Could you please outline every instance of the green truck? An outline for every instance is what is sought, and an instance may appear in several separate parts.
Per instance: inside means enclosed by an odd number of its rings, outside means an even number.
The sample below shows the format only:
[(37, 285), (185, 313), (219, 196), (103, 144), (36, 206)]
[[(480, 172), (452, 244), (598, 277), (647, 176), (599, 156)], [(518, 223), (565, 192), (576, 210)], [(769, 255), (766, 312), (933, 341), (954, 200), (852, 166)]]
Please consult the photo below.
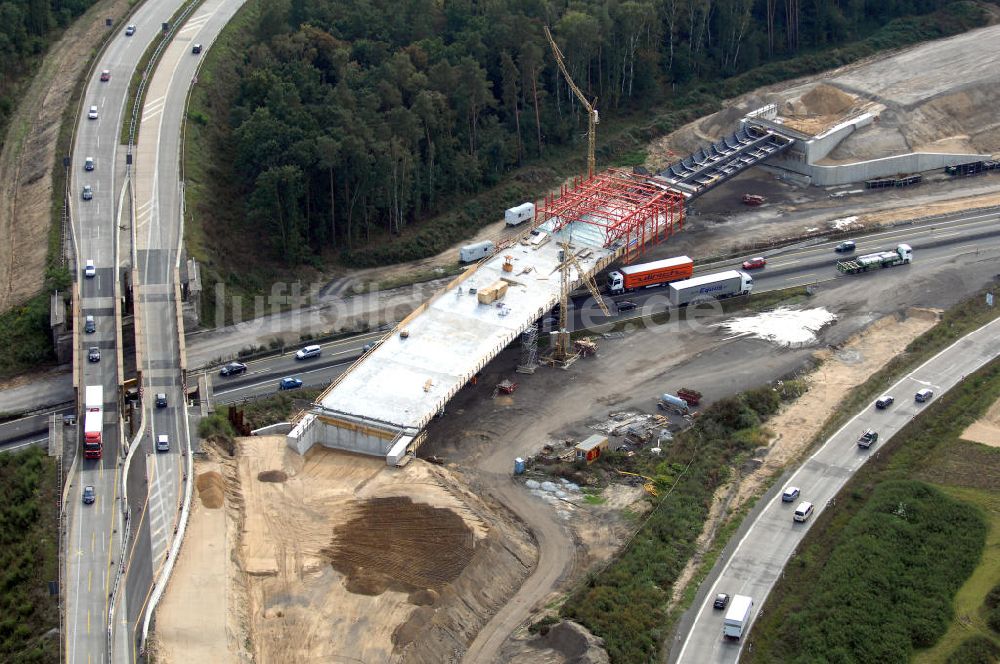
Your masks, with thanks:
[(837, 269), (844, 274), (853, 274), (905, 264), (909, 264), (912, 260), (912, 248), (907, 244), (899, 244), (895, 251), (887, 251), (868, 254), (837, 262)]

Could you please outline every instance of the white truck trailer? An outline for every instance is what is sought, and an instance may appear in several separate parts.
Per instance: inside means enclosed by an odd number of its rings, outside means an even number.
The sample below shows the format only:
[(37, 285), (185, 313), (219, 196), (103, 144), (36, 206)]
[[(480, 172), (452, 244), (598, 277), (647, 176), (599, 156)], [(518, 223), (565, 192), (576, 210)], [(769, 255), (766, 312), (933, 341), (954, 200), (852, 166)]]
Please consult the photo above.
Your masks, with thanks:
[(478, 261), (491, 255), (495, 250), (495, 243), (488, 240), (460, 247), (460, 262), (465, 263)]
[(735, 270), (730, 270), (724, 272), (701, 276), (674, 282), (669, 284), (669, 298), (672, 305), (676, 307), (685, 306), (696, 300), (707, 299), (721, 299), (751, 293), (753, 286), (753, 278), (746, 272)]
[(724, 639), (738, 640), (742, 637), (749, 627), (753, 605), (753, 600), (750, 596), (736, 595), (732, 598), (724, 619), (723, 632)]

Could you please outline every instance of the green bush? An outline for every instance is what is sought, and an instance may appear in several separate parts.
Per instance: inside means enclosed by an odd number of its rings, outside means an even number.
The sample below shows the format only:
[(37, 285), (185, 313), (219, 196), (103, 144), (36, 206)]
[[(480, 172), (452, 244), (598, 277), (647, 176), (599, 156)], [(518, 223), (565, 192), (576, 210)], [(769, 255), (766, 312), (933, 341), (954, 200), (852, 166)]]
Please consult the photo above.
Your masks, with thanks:
[(203, 439), (218, 438), (231, 442), (236, 432), (226, 416), (221, 413), (217, 412), (199, 420), (198, 429), (199, 437)]
[(769, 653), (761, 656), (782, 661), (809, 663), (844, 661), (907, 662), (915, 649), (931, 646), (945, 632), (952, 618), (951, 599), (977, 564), (985, 542), (986, 524), (980, 510), (955, 500), (927, 484), (906, 480), (878, 483), (868, 501), (843, 529), (836, 545), (810, 585), (807, 602), (788, 614), (778, 630), (779, 644)]
[(59, 637), (45, 638), (44, 634), (59, 627), (58, 607), (54, 599), (48, 592), (48, 582), (58, 579), (56, 511), (59, 499), (58, 475), (53, 462), (40, 447), (32, 447), (23, 451), (0, 455), (0, 484), (5, 498), (0, 502), (0, 617), (0, 662), (57, 662), (59, 653)]
[(603, 639), (612, 662), (643, 662), (656, 660), (668, 626), (664, 609), (669, 599), (671, 587), (693, 553), (715, 490), (727, 478), (733, 463), (760, 440), (759, 425), (780, 406), (780, 397), (773, 388), (764, 387), (718, 401), (703, 411), (695, 426), (677, 436), (662, 459), (639, 455), (630, 458), (622, 455), (607, 455), (612, 466), (654, 478), (660, 497), (654, 509), (631, 542), (602, 572), (593, 574), (573, 592), (562, 609), (563, 616), (580, 622)]
[(980, 635), (975, 635), (964, 640), (948, 657), (944, 664), (995, 664), (1000, 661), (1000, 647), (987, 637)]

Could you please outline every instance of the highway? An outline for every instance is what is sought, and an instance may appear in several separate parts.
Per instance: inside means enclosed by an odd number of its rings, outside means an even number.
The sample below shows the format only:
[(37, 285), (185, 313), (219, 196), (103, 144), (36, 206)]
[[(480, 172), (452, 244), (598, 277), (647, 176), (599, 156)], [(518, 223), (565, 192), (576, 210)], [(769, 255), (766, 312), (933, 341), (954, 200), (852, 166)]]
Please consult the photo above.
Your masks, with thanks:
[[(96, 330), (92, 334), (83, 332), (83, 320), (77, 320), (79, 345), (75, 350), (75, 360), (81, 367), (79, 391), (89, 384), (104, 386), (103, 457), (99, 460), (82, 460), (80, 440), (68, 441), (66, 463), (78, 455), (75, 475), (69, 478), (68, 523), (65, 584), (66, 612), (65, 646), (68, 664), (98, 662), (106, 658), (109, 596), (121, 544), (122, 514), (119, 508), (119, 457), (121, 437), (117, 405), (119, 353), (115, 315), (115, 284), (119, 266), (118, 221), (122, 203), (124, 157), (118, 141), (129, 79), (146, 46), (158, 35), (161, 22), (166, 21), (180, 2), (171, 1), (144, 4), (129, 21), (138, 27), (135, 36), (125, 37), (123, 28), (113, 36), (85, 90), (83, 113), (77, 124), (70, 179), (72, 229), (77, 256), (81, 317), (93, 316)], [(84, 485), (94, 486), (97, 498), (93, 504), (83, 505), (81, 496)], [(87, 362), (87, 348), (94, 346), (101, 350), (101, 362)], [(96, 275), (88, 279), (82, 274), (87, 261), (93, 261)], [(83, 186), (90, 186), (93, 199), (83, 200)], [(110, 71), (110, 80), (101, 81), (101, 69)], [(93, 158), (93, 170), (85, 170), (85, 159)], [(90, 118), (89, 107), (96, 106), (97, 118)], [(82, 434), (82, 421), (76, 428)]]
[[(897, 270), (923, 269), (946, 264), (979, 248), (986, 257), (1000, 249), (1000, 212), (960, 214), (928, 225), (903, 226), (860, 238), (855, 255), (881, 248), (888, 248), (905, 241), (914, 247), (914, 265), (893, 268)], [(248, 374), (226, 378), (218, 376), (217, 369), (208, 369), (214, 390), (213, 402), (232, 403), (275, 393), (281, 376), (295, 376), (303, 379), (305, 388), (323, 386), (342, 372), (360, 355), (365, 344), (380, 337), (383, 333), (367, 333), (325, 344), (323, 357), (304, 363), (294, 362), (291, 347), (284, 356), (270, 357), (250, 363)], [(835, 285), (832, 280), (878, 279), (875, 275), (842, 276), (835, 270), (835, 261), (843, 257), (833, 252), (833, 241), (804, 249), (771, 251), (768, 267), (754, 272), (755, 291), (759, 293), (798, 285), (824, 283)], [(633, 321), (666, 308), (666, 288), (654, 288), (606, 299), (614, 301), (631, 300), (641, 306), (636, 310), (606, 319), (591, 303), (586, 321), (597, 327), (610, 322)], [(34, 428), (21, 419), (0, 425), (0, 443), (28, 440), (25, 436), (44, 437), (48, 422), (43, 418), (31, 418)], [(739, 267), (739, 260), (697, 266), (696, 273), (704, 273)], [(584, 314), (577, 311), (572, 318), (571, 327), (576, 330), (585, 325)], [(189, 336), (189, 350), (198, 346), (199, 335)], [(30, 384), (7, 392), (36, 392)], [(587, 295), (577, 300), (586, 306)], [(193, 386), (197, 379), (193, 375), (188, 382)], [(0, 411), (18, 411), (0, 406)]]
[[(705, 584), (681, 625), (678, 639), (680, 644), (671, 654), (669, 662), (700, 664), (735, 663), (749, 639), (736, 642), (724, 641), (721, 636), (724, 611), (712, 609), (712, 600), (717, 593), (748, 595), (754, 599), (753, 619), (757, 616), (776, 580), (817, 517), (858, 468), (873, 455), (877, 455), (882, 445), (930, 404), (916, 403), (913, 395), (921, 388), (931, 388), (937, 398), (1000, 353), (1000, 323), (998, 319), (955, 343), (895, 383), (886, 393), (895, 397), (895, 403), (885, 410), (877, 410), (871, 405), (854, 417), (831, 437), (792, 475), (786, 484), (801, 488), (801, 497), (792, 503), (783, 503), (780, 496), (781, 486), (768, 493), (767, 502), (730, 554), (720, 559), (721, 572)], [(804, 523), (793, 522), (792, 513), (800, 500), (813, 502), (816, 514)], [(867, 427), (879, 432), (879, 441), (869, 449), (860, 448), (855, 442)]]
[[(140, 654), (154, 585), (169, 566), (168, 553), (178, 530), (187, 452), (191, 445), (185, 393), (185, 362), (180, 340), (177, 272), (183, 239), (182, 194), (179, 168), (181, 129), (189, 87), (195, 79), (198, 63), (244, 0), (207, 0), (188, 17), (164, 51), (146, 90), (140, 135), (134, 154), (135, 230), (138, 274), (136, 300), (141, 371), (145, 430), (138, 451), (129, 459), (127, 482), (133, 539), (126, 555), (124, 602), (116, 618), (114, 651), (116, 661), (135, 661)], [(167, 437), (170, 450), (158, 452), (154, 444), (162, 435)], [(192, 43), (203, 43), (202, 55), (192, 54)], [(156, 394), (166, 395), (166, 405), (156, 406)]]

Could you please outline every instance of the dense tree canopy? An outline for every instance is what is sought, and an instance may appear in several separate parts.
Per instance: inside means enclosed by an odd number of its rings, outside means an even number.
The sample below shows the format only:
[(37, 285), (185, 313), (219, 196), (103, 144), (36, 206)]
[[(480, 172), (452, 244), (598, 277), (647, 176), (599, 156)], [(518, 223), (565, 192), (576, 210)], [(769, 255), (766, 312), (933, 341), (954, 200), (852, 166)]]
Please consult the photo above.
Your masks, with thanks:
[(34, 72), (51, 40), (55, 31), (67, 25), (93, 4), (95, 0), (0, 0), (0, 129), (4, 129), (17, 101), (16, 87)]
[(512, 169), (544, 154), (549, 147), (580, 139), (587, 121), (554, 63), (542, 26), (550, 25), (575, 82), (597, 103), (603, 118), (664, 100), (680, 88), (739, 74), (762, 63), (858, 38), (897, 16), (930, 12), (949, 3), (945, 0), (895, 0), (889, 3), (854, 0), (591, 0), (288, 0), (261, 4), (256, 39), (239, 67), (240, 84), (229, 104), (229, 145), (249, 228), (266, 232), (274, 255), (295, 266), (324, 248), (350, 251), (368, 239), (372, 231), (396, 233), (461, 196), (491, 186)]

